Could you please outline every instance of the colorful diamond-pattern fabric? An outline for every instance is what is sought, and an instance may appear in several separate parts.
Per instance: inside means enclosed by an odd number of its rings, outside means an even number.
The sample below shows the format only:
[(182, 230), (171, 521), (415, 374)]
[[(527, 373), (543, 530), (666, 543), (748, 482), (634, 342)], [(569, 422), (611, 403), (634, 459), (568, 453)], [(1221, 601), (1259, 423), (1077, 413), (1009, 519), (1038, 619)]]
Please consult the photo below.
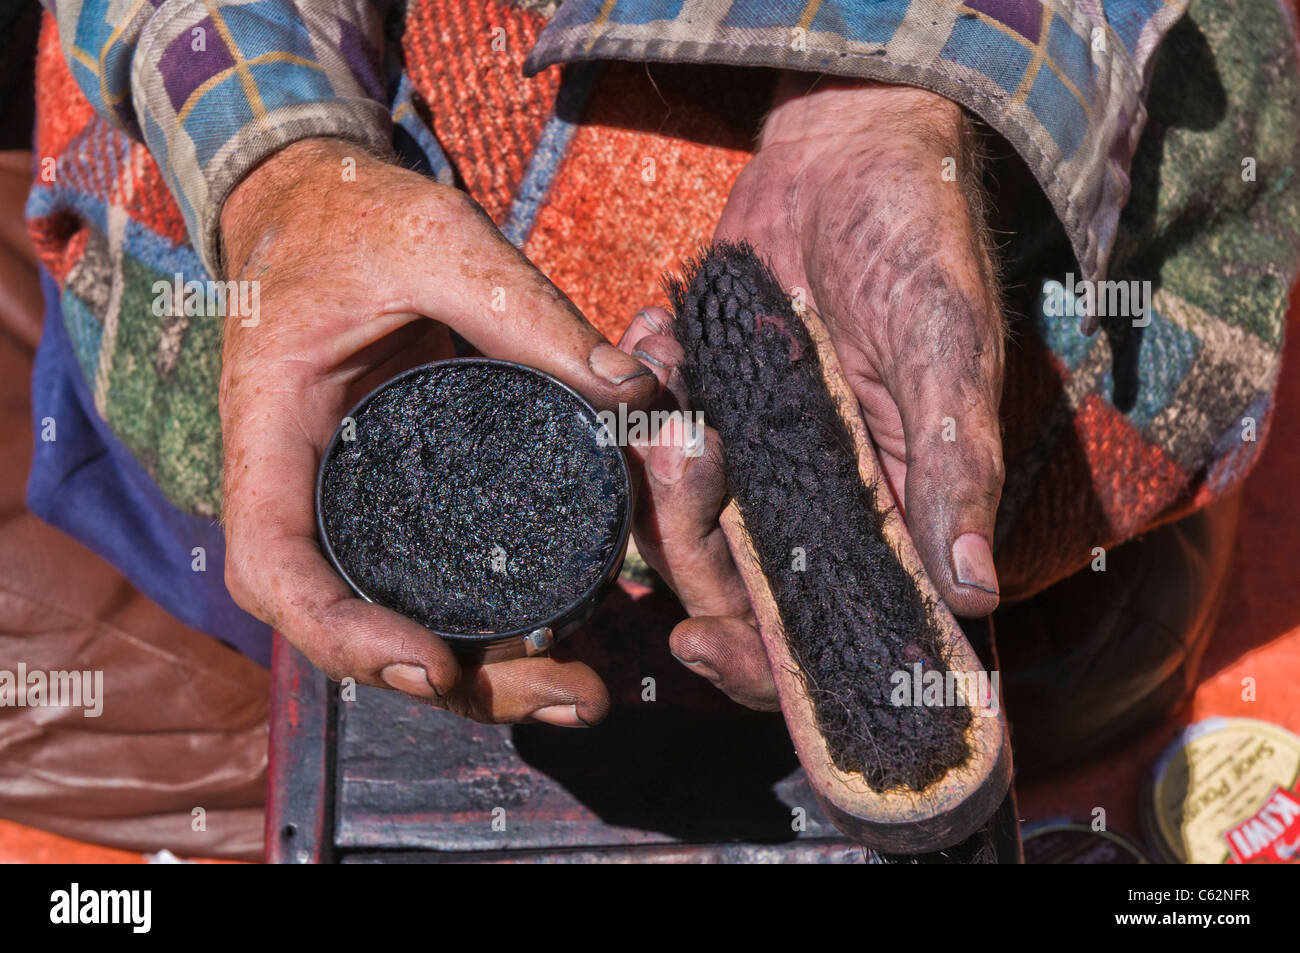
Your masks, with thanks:
[[(460, 180), (504, 230), (612, 338), (641, 305), (659, 299), (659, 277), (706, 240), (750, 148), (752, 130), (736, 119), (757, 66), (817, 70), (928, 86), (974, 111), (1012, 146), (1045, 196), (1060, 255), (1008, 259), (1014, 329), (1003, 408), (1008, 476), (996, 539), (1000, 575), (1010, 591), (1031, 592), (1085, 565), (1094, 545), (1109, 546), (1231, 490), (1246, 475), (1262, 443), (1278, 368), (1285, 308), (1300, 244), (1296, 61), (1289, 17), (1275, 0), (1220, 3), (1143, 0), (904, 0), (747, 3), (718, 0), (568, 0), (549, 23), (527, 3), (412, 0), (408, 3), (208, 0), (59, 0), (48, 17), (39, 58), (37, 156), (53, 158), (57, 175), (35, 180), (28, 216), (44, 265), (54, 280), (66, 352), (56, 356), (84, 383), (86, 409), (147, 473), (172, 516), (211, 521), (220, 513), (219, 321), (207, 317), (159, 321), (149, 308), (154, 283), (180, 274), (202, 281), (221, 266), (214, 224), (224, 194), (260, 159), (295, 139), (326, 134), (414, 164), (445, 183)], [(1075, 325), (1043, 314), (1041, 289), (1069, 271), (1079, 278), (1153, 281), (1152, 322), (1138, 334), (1080, 335)], [(716, 87), (648, 80), (643, 61), (715, 70)], [(659, 159), (656, 190), (626, 172), (646, 154)], [(1242, 440), (1244, 418), (1255, 420), (1258, 440)]]

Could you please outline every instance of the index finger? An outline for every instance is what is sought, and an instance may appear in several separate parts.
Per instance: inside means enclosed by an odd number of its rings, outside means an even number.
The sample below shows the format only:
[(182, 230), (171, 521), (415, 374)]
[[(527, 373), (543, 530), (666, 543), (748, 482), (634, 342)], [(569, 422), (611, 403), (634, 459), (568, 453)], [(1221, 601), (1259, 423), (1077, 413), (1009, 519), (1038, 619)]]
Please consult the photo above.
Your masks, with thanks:
[(456, 254), (447, 254), (448, 232), (422, 229), (408, 243), (414, 286), (410, 307), (447, 324), (487, 356), (526, 364), (555, 376), (584, 395), (600, 409), (614, 409), (619, 403), (640, 407), (653, 398), (658, 386), (646, 366), (618, 350), (586, 319), (572, 301), (503, 236), (472, 199), (460, 192), (436, 194), (437, 202), (449, 206), (440, 213), (453, 222)]

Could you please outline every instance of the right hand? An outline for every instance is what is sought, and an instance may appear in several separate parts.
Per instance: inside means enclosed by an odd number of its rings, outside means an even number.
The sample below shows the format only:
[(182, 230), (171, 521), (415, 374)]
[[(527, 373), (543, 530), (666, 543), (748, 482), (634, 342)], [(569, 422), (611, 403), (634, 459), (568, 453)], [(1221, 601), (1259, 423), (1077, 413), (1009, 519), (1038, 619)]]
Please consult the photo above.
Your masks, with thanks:
[[(999, 407), (1003, 375), (1003, 328), (995, 275), (983, 234), (974, 137), (958, 106), (938, 95), (912, 87), (788, 74), (767, 121), (756, 153), (733, 187), (715, 238), (750, 241), (785, 289), (804, 288), (807, 306), (822, 318), (871, 438), (880, 468), (931, 583), (955, 615), (975, 617), (991, 614), (1001, 598), (991, 544), (1003, 479)], [(742, 704), (767, 709), (778, 703), (774, 681), (744, 588), (717, 519), (727, 494), (718, 434), (705, 427), (698, 455), (686, 456), (671, 440), (644, 453), (646, 477), (640, 498), (637, 543), (642, 556), (673, 587), (690, 616), (672, 632), (669, 645), (677, 658)], [(682, 350), (671, 334), (671, 318), (661, 309), (647, 308), (632, 322), (620, 346), (654, 365), (680, 400)], [(955, 180), (940, 174), (952, 157), (960, 157)]]
[[(610, 708), (607, 690), (595, 671), (562, 653), (484, 665), (459, 663), (449, 646), (415, 621), (356, 597), (325, 559), (317, 542), (313, 492), (318, 461), (343, 415), (366, 392), (397, 372), (451, 353), (449, 327), (487, 356), (528, 364), (560, 378), (600, 408), (644, 407), (659, 390), (655, 374), (605, 341), (570, 301), (506, 240), (471, 198), (413, 172), (371, 158), (356, 146), (333, 140), (304, 140), (272, 156), (240, 183), (222, 208), (221, 227), (228, 279), (260, 282), (260, 322), (249, 327), (235, 314), (226, 320), (220, 402), (225, 455), (224, 522), (227, 545), (225, 581), (237, 604), (276, 629), (330, 677), (395, 689), (483, 722), (537, 721), (575, 727), (599, 722)], [(348, 157), (355, 161), (355, 181), (344, 181), (341, 172)]]

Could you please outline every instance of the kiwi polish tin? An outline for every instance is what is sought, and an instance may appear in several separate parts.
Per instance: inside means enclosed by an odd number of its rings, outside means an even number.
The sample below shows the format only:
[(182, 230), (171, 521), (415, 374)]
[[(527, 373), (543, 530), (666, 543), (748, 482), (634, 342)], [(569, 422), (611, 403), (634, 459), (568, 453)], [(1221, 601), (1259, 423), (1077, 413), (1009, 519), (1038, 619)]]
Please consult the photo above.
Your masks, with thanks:
[(1144, 793), (1141, 816), (1145, 837), (1164, 862), (1197, 864), (1300, 863), (1300, 737), (1272, 723), (1254, 719), (1214, 717), (1189, 726), (1165, 749), (1153, 768)]

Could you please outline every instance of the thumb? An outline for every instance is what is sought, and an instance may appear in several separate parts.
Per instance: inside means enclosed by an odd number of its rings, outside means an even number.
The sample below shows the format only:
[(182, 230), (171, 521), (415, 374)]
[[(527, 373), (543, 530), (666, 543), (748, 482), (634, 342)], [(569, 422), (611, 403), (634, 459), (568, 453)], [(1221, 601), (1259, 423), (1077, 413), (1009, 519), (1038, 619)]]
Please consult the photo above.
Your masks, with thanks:
[(905, 509), (908, 529), (920, 558), (941, 596), (957, 616), (989, 615), (999, 602), (999, 589), (991, 545), (1004, 476), (998, 404), (1001, 387), (1001, 346), (994, 368), (979, 381), (954, 387), (950, 365), (934, 364), (912, 370), (912, 380), (897, 399), (906, 443)]
[(411, 298), (416, 310), (450, 326), (487, 356), (522, 363), (554, 375), (584, 395), (600, 409), (613, 409), (621, 403), (641, 407), (650, 401), (659, 389), (653, 372), (634, 357), (619, 350), (588, 322), (578, 308), (496, 229), (469, 197), (450, 189), (437, 194), (436, 201), (453, 207), (440, 213), (453, 221), (457, 239), (456, 254), (447, 253), (445, 232), (431, 235), (409, 252), (416, 282)]

